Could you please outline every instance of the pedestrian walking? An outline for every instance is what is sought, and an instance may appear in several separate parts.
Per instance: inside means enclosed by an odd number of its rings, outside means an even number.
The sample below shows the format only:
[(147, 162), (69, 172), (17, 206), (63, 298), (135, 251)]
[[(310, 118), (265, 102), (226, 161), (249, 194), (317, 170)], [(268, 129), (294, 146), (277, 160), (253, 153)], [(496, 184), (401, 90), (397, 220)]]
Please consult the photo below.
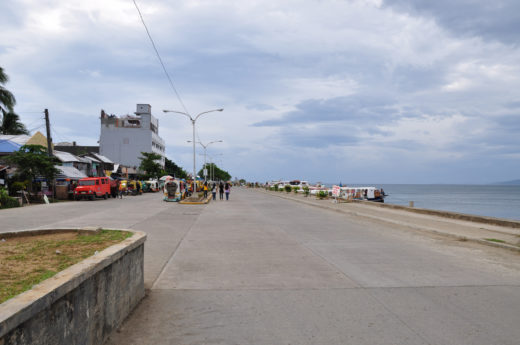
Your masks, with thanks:
[(208, 186), (207, 182), (204, 182), (203, 189), (204, 194), (204, 198), (207, 198), (208, 194)]
[(224, 192), (224, 183), (221, 181), (220, 180), (219, 187), (219, 194), (220, 200), (223, 200)]
[(212, 195), (212, 199), (215, 200), (216, 200), (216, 195), (217, 187), (215, 182), (213, 182), (211, 189)]
[(119, 193), (119, 198), (122, 199), (123, 197), (123, 184), (119, 181), (118, 185)]
[(224, 185), (224, 189), (226, 196), (226, 201), (230, 200), (229, 199), (230, 190), (231, 186), (229, 182), (226, 182), (225, 187)]

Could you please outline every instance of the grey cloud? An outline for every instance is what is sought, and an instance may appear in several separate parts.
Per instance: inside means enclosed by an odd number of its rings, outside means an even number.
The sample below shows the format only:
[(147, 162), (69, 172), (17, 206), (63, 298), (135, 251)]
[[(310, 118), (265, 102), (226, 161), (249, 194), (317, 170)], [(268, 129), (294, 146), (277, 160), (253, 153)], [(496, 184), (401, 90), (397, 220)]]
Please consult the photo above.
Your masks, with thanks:
[(10, 2), (8, 1), (2, 1), (0, 4), (0, 13), (2, 13), (2, 19), (0, 23), (0, 27), (5, 26), (5, 27), (12, 26), (20, 25), (23, 21), (23, 17), (24, 11), (22, 7), (21, 9), (18, 3), (17, 5), (17, 1)]
[(281, 131), (282, 144), (289, 145), (292, 147), (315, 148), (325, 148), (331, 146), (340, 145), (338, 146), (353, 145), (359, 143), (360, 139), (356, 136), (355, 131), (350, 131), (343, 129), (329, 130), (331, 129), (323, 129), (310, 131), (300, 130), (296, 130), (293, 128), (289, 128)]
[(446, 74), (449, 68), (449, 63), (443, 62), (445, 63), (438, 63), (432, 66), (426, 67), (416, 67), (408, 65), (399, 65), (393, 72), (393, 83), (401, 93), (411, 93), (419, 90), (432, 89), (444, 84)]
[(520, 30), (520, 3), (516, 0), (497, 0), (493, 1), (483, 0), (479, 1), (469, 0), (460, 0), (456, 1), (450, 0), (385, 0), (385, 5), (394, 8), (398, 10), (421, 15), (434, 17), (439, 24), (444, 27), (457, 34), (472, 36), (478, 36), (488, 40), (496, 40), (508, 44), (520, 44), (520, 39), (518, 33)]
[(252, 105), (247, 105), (246, 108), (250, 110), (256, 110), (263, 111), (276, 109), (273, 106), (265, 104), (250, 104)]
[(506, 108), (515, 109), (520, 108), (520, 101), (514, 101), (510, 102), (506, 104), (505, 105)]
[(277, 119), (261, 121), (252, 125), (257, 127), (270, 126), (279, 126), (287, 124), (317, 123), (338, 122), (354, 122), (360, 124), (369, 122), (371, 124), (388, 122), (396, 114), (396, 110), (392, 101), (383, 97), (377, 97), (358, 95), (347, 97), (341, 97), (325, 100), (307, 100), (297, 105), (297, 110), (288, 113)]

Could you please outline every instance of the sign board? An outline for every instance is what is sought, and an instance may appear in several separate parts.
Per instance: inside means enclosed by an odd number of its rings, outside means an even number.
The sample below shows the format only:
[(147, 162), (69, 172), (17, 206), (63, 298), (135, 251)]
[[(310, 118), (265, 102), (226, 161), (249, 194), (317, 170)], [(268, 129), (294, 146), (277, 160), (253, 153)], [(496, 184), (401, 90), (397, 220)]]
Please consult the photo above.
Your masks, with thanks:
[(5, 183), (4, 179), (0, 179), (0, 184), (2, 185), (6, 184)]
[(332, 192), (332, 196), (337, 197), (341, 196), (340, 195), (340, 187), (335, 185), (334, 187), (333, 185)]
[(206, 176), (208, 175), (208, 171), (205, 167), (203, 170), (203, 175)]

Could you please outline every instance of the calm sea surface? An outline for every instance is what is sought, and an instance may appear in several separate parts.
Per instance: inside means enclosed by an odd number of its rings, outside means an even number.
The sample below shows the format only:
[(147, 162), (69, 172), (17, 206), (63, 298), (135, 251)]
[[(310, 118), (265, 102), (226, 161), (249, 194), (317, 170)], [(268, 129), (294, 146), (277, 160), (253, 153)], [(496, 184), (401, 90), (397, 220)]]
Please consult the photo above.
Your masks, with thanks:
[(516, 185), (507, 186), (505, 185), (435, 185), (393, 184), (368, 184), (365, 186), (374, 186), (383, 188), (389, 196), (385, 198), (385, 203), (408, 206), (410, 201), (414, 201), (414, 207), (421, 208), (450, 211), (469, 214), (513, 219), (520, 220), (520, 186)]

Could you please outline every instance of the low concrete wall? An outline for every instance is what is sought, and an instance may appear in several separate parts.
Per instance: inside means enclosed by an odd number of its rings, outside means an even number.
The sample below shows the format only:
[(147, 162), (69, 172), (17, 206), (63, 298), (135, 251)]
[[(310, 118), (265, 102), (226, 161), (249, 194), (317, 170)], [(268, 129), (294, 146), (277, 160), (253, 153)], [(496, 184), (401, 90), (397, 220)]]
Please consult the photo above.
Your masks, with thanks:
[(515, 228), (520, 228), (520, 221), (491, 217), (482, 216), (466, 214), (448, 211), (434, 210), (419, 208), (390, 204), (359, 200), (352, 200), (355, 202), (377, 207), (396, 209), (422, 214), (433, 215), (448, 218), (468, 221), (501, 226)]
[[(128, 230), (124, 230), (134, 232), (133, 236), (61, 272), (27, 291), (0, 305), (0, 345), (49, 344), (64, 344), (71, 345), (102, 344), (113, 330), (117, 328), (144, 296), (144, 244), (146, 237), (145, 233)], [(3, 234), (1, 236), (15, 236), (24, 232)], [(44, 232), (65, 231), (63, 230), (45, 230)], [(31, 231), (33, 235), (40, 231)]]

